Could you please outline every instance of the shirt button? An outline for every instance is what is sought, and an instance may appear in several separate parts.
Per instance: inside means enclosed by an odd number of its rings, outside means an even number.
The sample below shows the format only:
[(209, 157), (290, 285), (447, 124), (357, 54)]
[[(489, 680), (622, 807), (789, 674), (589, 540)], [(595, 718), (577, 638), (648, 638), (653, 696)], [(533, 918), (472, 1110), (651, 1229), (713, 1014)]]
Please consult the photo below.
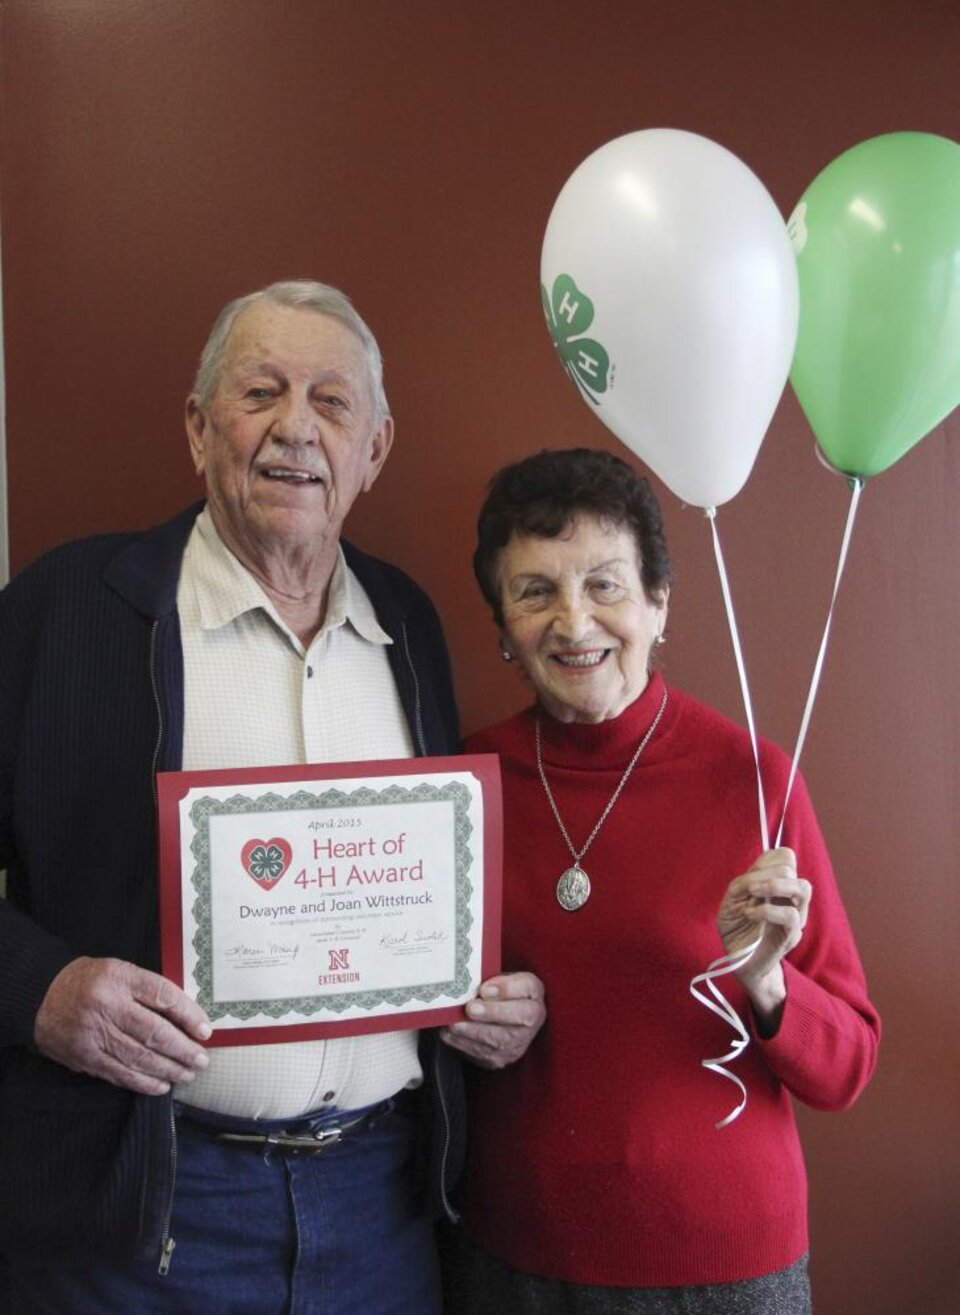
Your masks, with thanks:
[(312, 678), (314, 673), (312, 666), (307, 666), (306, 670), (306, 674), (308, 679)]
[(329, 1103), (333, 1102), (336, 1093), (333, 1090), (325, 1092), (323, 1098), (324, 1103)]

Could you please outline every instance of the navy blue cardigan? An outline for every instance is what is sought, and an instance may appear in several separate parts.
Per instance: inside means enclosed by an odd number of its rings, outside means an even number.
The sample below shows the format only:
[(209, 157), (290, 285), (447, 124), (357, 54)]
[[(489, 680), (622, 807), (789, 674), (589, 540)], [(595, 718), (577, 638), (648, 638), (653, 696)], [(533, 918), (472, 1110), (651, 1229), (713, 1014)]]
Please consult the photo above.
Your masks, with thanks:
[[(0, 595), (0, 867), (8, 870), (7, 896), (0, 908), (0, 1250), (109, 1257), (158, 1256), (173, 1192), (173, 1121), (171, 1097), (143, 1097), (69, 1070), (38, 1055), (33, 1040), (35, 1014), (54, 976), (77, 955), (111, 956), (158, 969), (155, 773), (182, 765), (183, 667), (176, 599), (181, 558), (201, 503), (152, 531), (94, 537), (54, 549), (17, 576)], [(387, 653), (418, 754), (447, 754), (458, 750), (457, 718), (448, 657), (438, 618), (428, 598), (403, 572), (344, 544), (346, 558), (373, 602), (379, 622), (394, 641)], [(462, 1157), (463, 1111), (459, 1066), (451, 1052), (425, 1031), (422, 1138), (426, 1185), (432, 1209), (445, 1208)]]

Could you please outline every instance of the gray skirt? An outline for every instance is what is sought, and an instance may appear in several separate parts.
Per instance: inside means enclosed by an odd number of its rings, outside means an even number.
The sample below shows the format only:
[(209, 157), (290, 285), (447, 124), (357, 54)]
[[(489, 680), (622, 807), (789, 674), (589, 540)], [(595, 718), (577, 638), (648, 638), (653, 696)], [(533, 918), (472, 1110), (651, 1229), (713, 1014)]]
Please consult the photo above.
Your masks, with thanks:
[(806, 1255), (784, 1269), (749, 1279), (726, 1283), (693, 1286), (628, 1288), (577, 1284), (530, 1274), (505, 1265), (465, 1237), (461, 1228), (446, 1236), (441, 1247), (444, 1271), (445, 1315), (811, 1315), (811, 1300)]

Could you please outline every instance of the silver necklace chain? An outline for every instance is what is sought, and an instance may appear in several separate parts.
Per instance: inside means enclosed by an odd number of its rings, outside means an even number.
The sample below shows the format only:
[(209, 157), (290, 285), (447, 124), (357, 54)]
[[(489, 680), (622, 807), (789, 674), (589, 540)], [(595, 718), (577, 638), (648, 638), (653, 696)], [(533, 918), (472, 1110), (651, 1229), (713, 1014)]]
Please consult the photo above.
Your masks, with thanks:
[(536, 758), (539, 775), (558, 826), (574, 861), (574, 868), (579, 870), (580, 863), (596, 837), (621, 794), (641, 754), (655, 732), (664, 712), (667, 701), (667, 692), (665, 688), (656, 716), (632, 756), (616, 788), (583, 846), (577, 853), (561, 816), (546, 775), (542, 757), (541, 728), (541, 713), (538, 707), (535, 726)]

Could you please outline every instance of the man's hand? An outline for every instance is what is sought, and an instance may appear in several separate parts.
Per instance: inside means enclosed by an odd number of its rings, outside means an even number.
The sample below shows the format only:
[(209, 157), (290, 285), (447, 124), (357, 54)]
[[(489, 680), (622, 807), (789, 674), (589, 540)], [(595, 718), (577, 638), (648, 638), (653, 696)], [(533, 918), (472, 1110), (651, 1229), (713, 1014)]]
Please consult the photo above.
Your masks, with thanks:
[(175, 1082), (191, 1081), (209, 1063), (206, 1051), (196, 1042), (208, 1039), (212, 1031), (204, 1010), (164, 977), (117, 959), (80, 957), (67, 965), (52, 982), (36, 1016), (34, 1036), (39, 1052), (74, 1071), (86, 1073), (148, 1096), (165, 1094)]
[(478, 1065), (490, 1069), (504, 1068), (524, 1055), (546, 1018), (543, 983), (534, 975), (524, 971), (493, 977), (481, 985), (477, 999), (468, 1002), (465, 1009), (470, 1021), (458, 1022), (441, 1031), (441, 1039)]

